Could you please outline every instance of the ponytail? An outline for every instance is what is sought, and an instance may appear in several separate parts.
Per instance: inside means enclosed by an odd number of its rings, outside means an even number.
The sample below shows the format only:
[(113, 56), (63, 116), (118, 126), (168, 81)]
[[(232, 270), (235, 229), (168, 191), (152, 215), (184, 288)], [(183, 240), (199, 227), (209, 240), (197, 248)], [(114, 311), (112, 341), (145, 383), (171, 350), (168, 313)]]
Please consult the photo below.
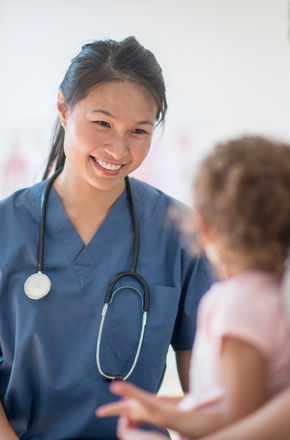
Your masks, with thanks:
[(59, 117), (56, 122), (53, 134), (52, 141), (52, 147), (50, 153), (45, 171), (43, 176), (43, 180), (47, 179), (54, 166), (54, 171), (60, 169), (58, 168), (63, 168), (65, 160), (64, 146), (64, 130), (60, 122)]

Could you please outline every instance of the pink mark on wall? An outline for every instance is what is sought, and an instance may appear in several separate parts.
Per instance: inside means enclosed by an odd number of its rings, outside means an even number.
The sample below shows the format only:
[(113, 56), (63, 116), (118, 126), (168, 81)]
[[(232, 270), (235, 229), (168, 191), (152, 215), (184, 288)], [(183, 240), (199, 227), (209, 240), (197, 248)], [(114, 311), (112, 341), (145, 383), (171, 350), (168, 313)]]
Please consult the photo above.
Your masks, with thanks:
[(12, 141), (10, 148), (11, 153), (8, 159), (4, 164), (3, 183), (2, 185), (4, 198), (19, 189), (23, 187), (25, 184), (26, 177), (28, 166), (27, 162), (21, 154), (21, 150), (19, 141)]
[(150, 158), (146, 158), (142, 165), (131, 174), (133, 178), (134, 177), (145, 182), (146, 183), (150, 184), (150, 185), (158, 187), (158, 179), (156, 173), (153, 168)]
[(178, 134), (177, 135), (177, 143), (178, 149), (183, 151), (190, 150), (191, 146), (192, 146), (191, 143), (190, 134), (188, 130), (180, 130)]

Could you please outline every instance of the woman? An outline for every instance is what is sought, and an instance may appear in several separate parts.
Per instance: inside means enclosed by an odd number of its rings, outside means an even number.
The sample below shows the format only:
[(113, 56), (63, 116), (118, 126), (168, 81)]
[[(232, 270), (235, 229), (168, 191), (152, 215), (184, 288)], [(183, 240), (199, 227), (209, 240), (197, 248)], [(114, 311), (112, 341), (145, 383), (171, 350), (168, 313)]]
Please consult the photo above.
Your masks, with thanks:
[[(164, 376), (166, 354), (170, 343), (175, 348), (181, 382), (186, 390), (189, 357), (195, 330), (195, 313), (200, 297), (211, 285), (203, 258), (192, 260), (168, 213), (168, 209), (183, 209), (180, 204), (152, 187), (126, 176), (141, 165), (149, 150), (154, 126), (164, 121), (167, 106), (162, 71), (153, 54), (131, 37), (121, 41), (98, 41), (85, 45), (72, 62), (60, 87), (57, 106), (59, 118), (45, 177), (54, 169), (61, 170), (52, 177), (50, 191), (43, 197), (46, 181), (16, 193), (0, 203), (1, 230), (0, 339), (3, 357), (0, 367), (0, 396), (2, 403), (0, 423), (0, 434), (6, 439), (60, 440), (67, 439), (115, 439), (115, 422), (94, 418), (95, 408), (114, 399), (108, 389), (109, 382), (103, 379), (129, 376), (132, 382), (149, 391), (156, 393)], [(106, 292), (111, 280), (120, 273), (136, 269), (140, 277), (122, 276), (112, 288), (113, 299), (101, 321)], [(137, 356), (143, 308), (148, 302), (144, 280), (148, 283), (150, 295), (147, 323), (138, 361)], [(37, 259), (42, 246), (39, 231), (41, 212), (45, 213), (43, 258)], [(131, 196), (132, 188), (140, 232), (140, 245), (137, 253), (138, 234)]]

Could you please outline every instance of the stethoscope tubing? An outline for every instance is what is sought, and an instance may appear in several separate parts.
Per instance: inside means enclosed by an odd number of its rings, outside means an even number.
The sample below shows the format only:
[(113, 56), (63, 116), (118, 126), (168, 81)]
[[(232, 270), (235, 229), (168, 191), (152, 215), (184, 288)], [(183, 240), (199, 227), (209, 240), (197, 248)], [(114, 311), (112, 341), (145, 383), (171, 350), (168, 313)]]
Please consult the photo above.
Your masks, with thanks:
[(143, 311), (144, 312), (148, 312), (149, 304), (149, 288), (147, 283), (142, 276), (131, 270), (129, 271), (125, 271), (115, 276), (111, 281), (108, 287), (105, 298), (105, 304), (110, 304), (113, 293), (113, 289), (118, 280), (124, 277), (132, 277), (136, 279), (143, 285), (144, 291), (144, 298), (142, 307)]
[(39, 235), (39, 246), (38, 253), (37, 272), (43, 272), (43, 264), (44, 242), (44, 232), (45, 228), (46, 208), (49, 193), (52, 186), (54, 182), (59, 175), (62, 171), (62, 168), (59, 168), (48, 181), (46, 185), (45, 189), (42, 195), (41, 204), (41, 217)]
[(133, 193), (133, 192), (130, 180), (128, 176), (125, 177), (126, 188), (129, 199), (131, 209), (131, 213), (133, 222), (134, 234), (134, 248), (132, 262), (131, 268), (131, 272), (136, 274), (136, 270), (138, 258), (139, 250), (140, 237), (139, 230), (139, 224), (136, 209)]
[[(129, 177), (126, 175), (125, 180), (126, 188), (130, 204), (132, 218), (134, 231), (134, 247), (131, 268), (129, 271), (124, 271), (116, 275), (111, 281), (106, 292), (104, 304), (102, 312), (97, 342), (96, 355), (96, 361), (99, 373), (107, 379), (112, 380), (120, 379), (125, 380), (131, 375), (134, 370), (138, 360), (144, 336), (145, 328), (147, 321), (147, 316), (149, 305), (149, 287), (146, 281), (136, 270), (138, 260), (140, 236), (139, 233), (139, 226), (135, 203), (132, 189)], [(114, 287), (119, 280), (124, 277), (132, 277), (142, 284), (144, 291), (144, 298), (135, 287), (125, 286), (128, 288), (137, 291), (141, 297), (143, 314), (140, 335), (134, 361), (128, 373), (123, 377), (119, 375), (115, 376), (105, 374), (102, 370), (100, 360), (100, 350), (102, 333), (106, 314), (108, 307), (112, 300), (115, 293), (125, 287), (120, 287), (114, 291)], [(37, 266), (37, 273), (30, 276), (26, 281), (24, 285), (24, 290), (27, 296), (32, 299), (41, 299), (49, 293), (51, 285), (49, 277), (43, 273), (44, 239), (46, 212), (46, 206), (50, 190), (55, 180), (62, 172), (62, 168), (56, 171), (50, 178), (47, 183), (44, 190), (41, 201), (41, 214), (39, 234), (39, 244)]]
[[(99, 372), (106, 380), (125, 380), (129, 378), (134, 370), (138, 360), (144, 336), (145, 328), (147, 321), (147, 316), (149, 305), (149, 297), (150, 299), (149, 287), (145, 279), (141, 275), (136, 272), (139, 250), (139, 243), (140, 239), (139, 230), (139, 226), (135, 203), (132, 189), (129, 177), (127, 175), (125, 179), (127, 192), (129, 199), (134, 230), (134, 248), (131, 269), (128, 271), (124, 271), (118, 274), (111, 280), (106, 293), (99, 330), (98, 334), (96, 354), (96, 361)], [(123, 377), (119, 375), (115, 376), (104, 373), (101, 366), (100, 359), (100, 354), (101, 340), (105, 318), (109, 304), (110, 304), (116, 291), (113, 291), (115, 285), (122, 277), (132, 277), (140, 282), (144, 289), (144, 298), (142, 304), (142, 308), (143, 312), (141, 328), (137, 349), (133, 363), (128, 373)], [(128, 287), (135, 290), (142, 296), (138, 290), (132, 287)]]
[[(98, 335), (96, 355), (96, 361), (98, 369), (100, 373), (105, 379), (109, 380), (113, 380), (120, 379), (124, 381), (128, 379), (131, 375), (134, 370), (138, 360), (141, 348), (143, 341), (145, 329), (147, 322), (147, 311), (144, 311), (144, 301), (140, 292), (136, 289), (130, 286), (124, 286), (115, 290), (112, 295), (109, 303), (104, 304), (101, 316), (102, 316), (99, 329)], [(143, 304), (142, 309), (143, 307), (143, 312), (141, 328), (138, 344), (136, 352), (133, 363), (128, 373), (124, 377), (118, 376), (114, 376), (107, 374), (102, 371), (100, 360), (100, 353), (101, 337), (103, 329), (105, 318), (109, 304), (112, 302), (113, 298), (117, 291), (123, 288), (128, 288), (136, 291), (140, 296)]]

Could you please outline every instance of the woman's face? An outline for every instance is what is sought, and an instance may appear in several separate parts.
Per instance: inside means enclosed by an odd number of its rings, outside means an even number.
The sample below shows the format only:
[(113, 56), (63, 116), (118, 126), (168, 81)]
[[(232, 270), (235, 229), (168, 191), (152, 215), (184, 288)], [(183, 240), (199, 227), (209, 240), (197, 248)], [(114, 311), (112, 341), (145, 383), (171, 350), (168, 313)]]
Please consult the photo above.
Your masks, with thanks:
[(157, 104), (151, 93), (141, 86), (124, 80), (123, 82), (112, 82), (99, 85), (92, 89), (85, 99), (80, 101), (71, 109), (66, 107), (63, 97), (59, 98), (58, 109), (65, 130), (64, 149), (66, 157), (65, 168), (66, 174), (80, 178), (97, 189), (108, 190), (124, 185), (124, 177), (140, 166), (149, 151), (157, 110)]

